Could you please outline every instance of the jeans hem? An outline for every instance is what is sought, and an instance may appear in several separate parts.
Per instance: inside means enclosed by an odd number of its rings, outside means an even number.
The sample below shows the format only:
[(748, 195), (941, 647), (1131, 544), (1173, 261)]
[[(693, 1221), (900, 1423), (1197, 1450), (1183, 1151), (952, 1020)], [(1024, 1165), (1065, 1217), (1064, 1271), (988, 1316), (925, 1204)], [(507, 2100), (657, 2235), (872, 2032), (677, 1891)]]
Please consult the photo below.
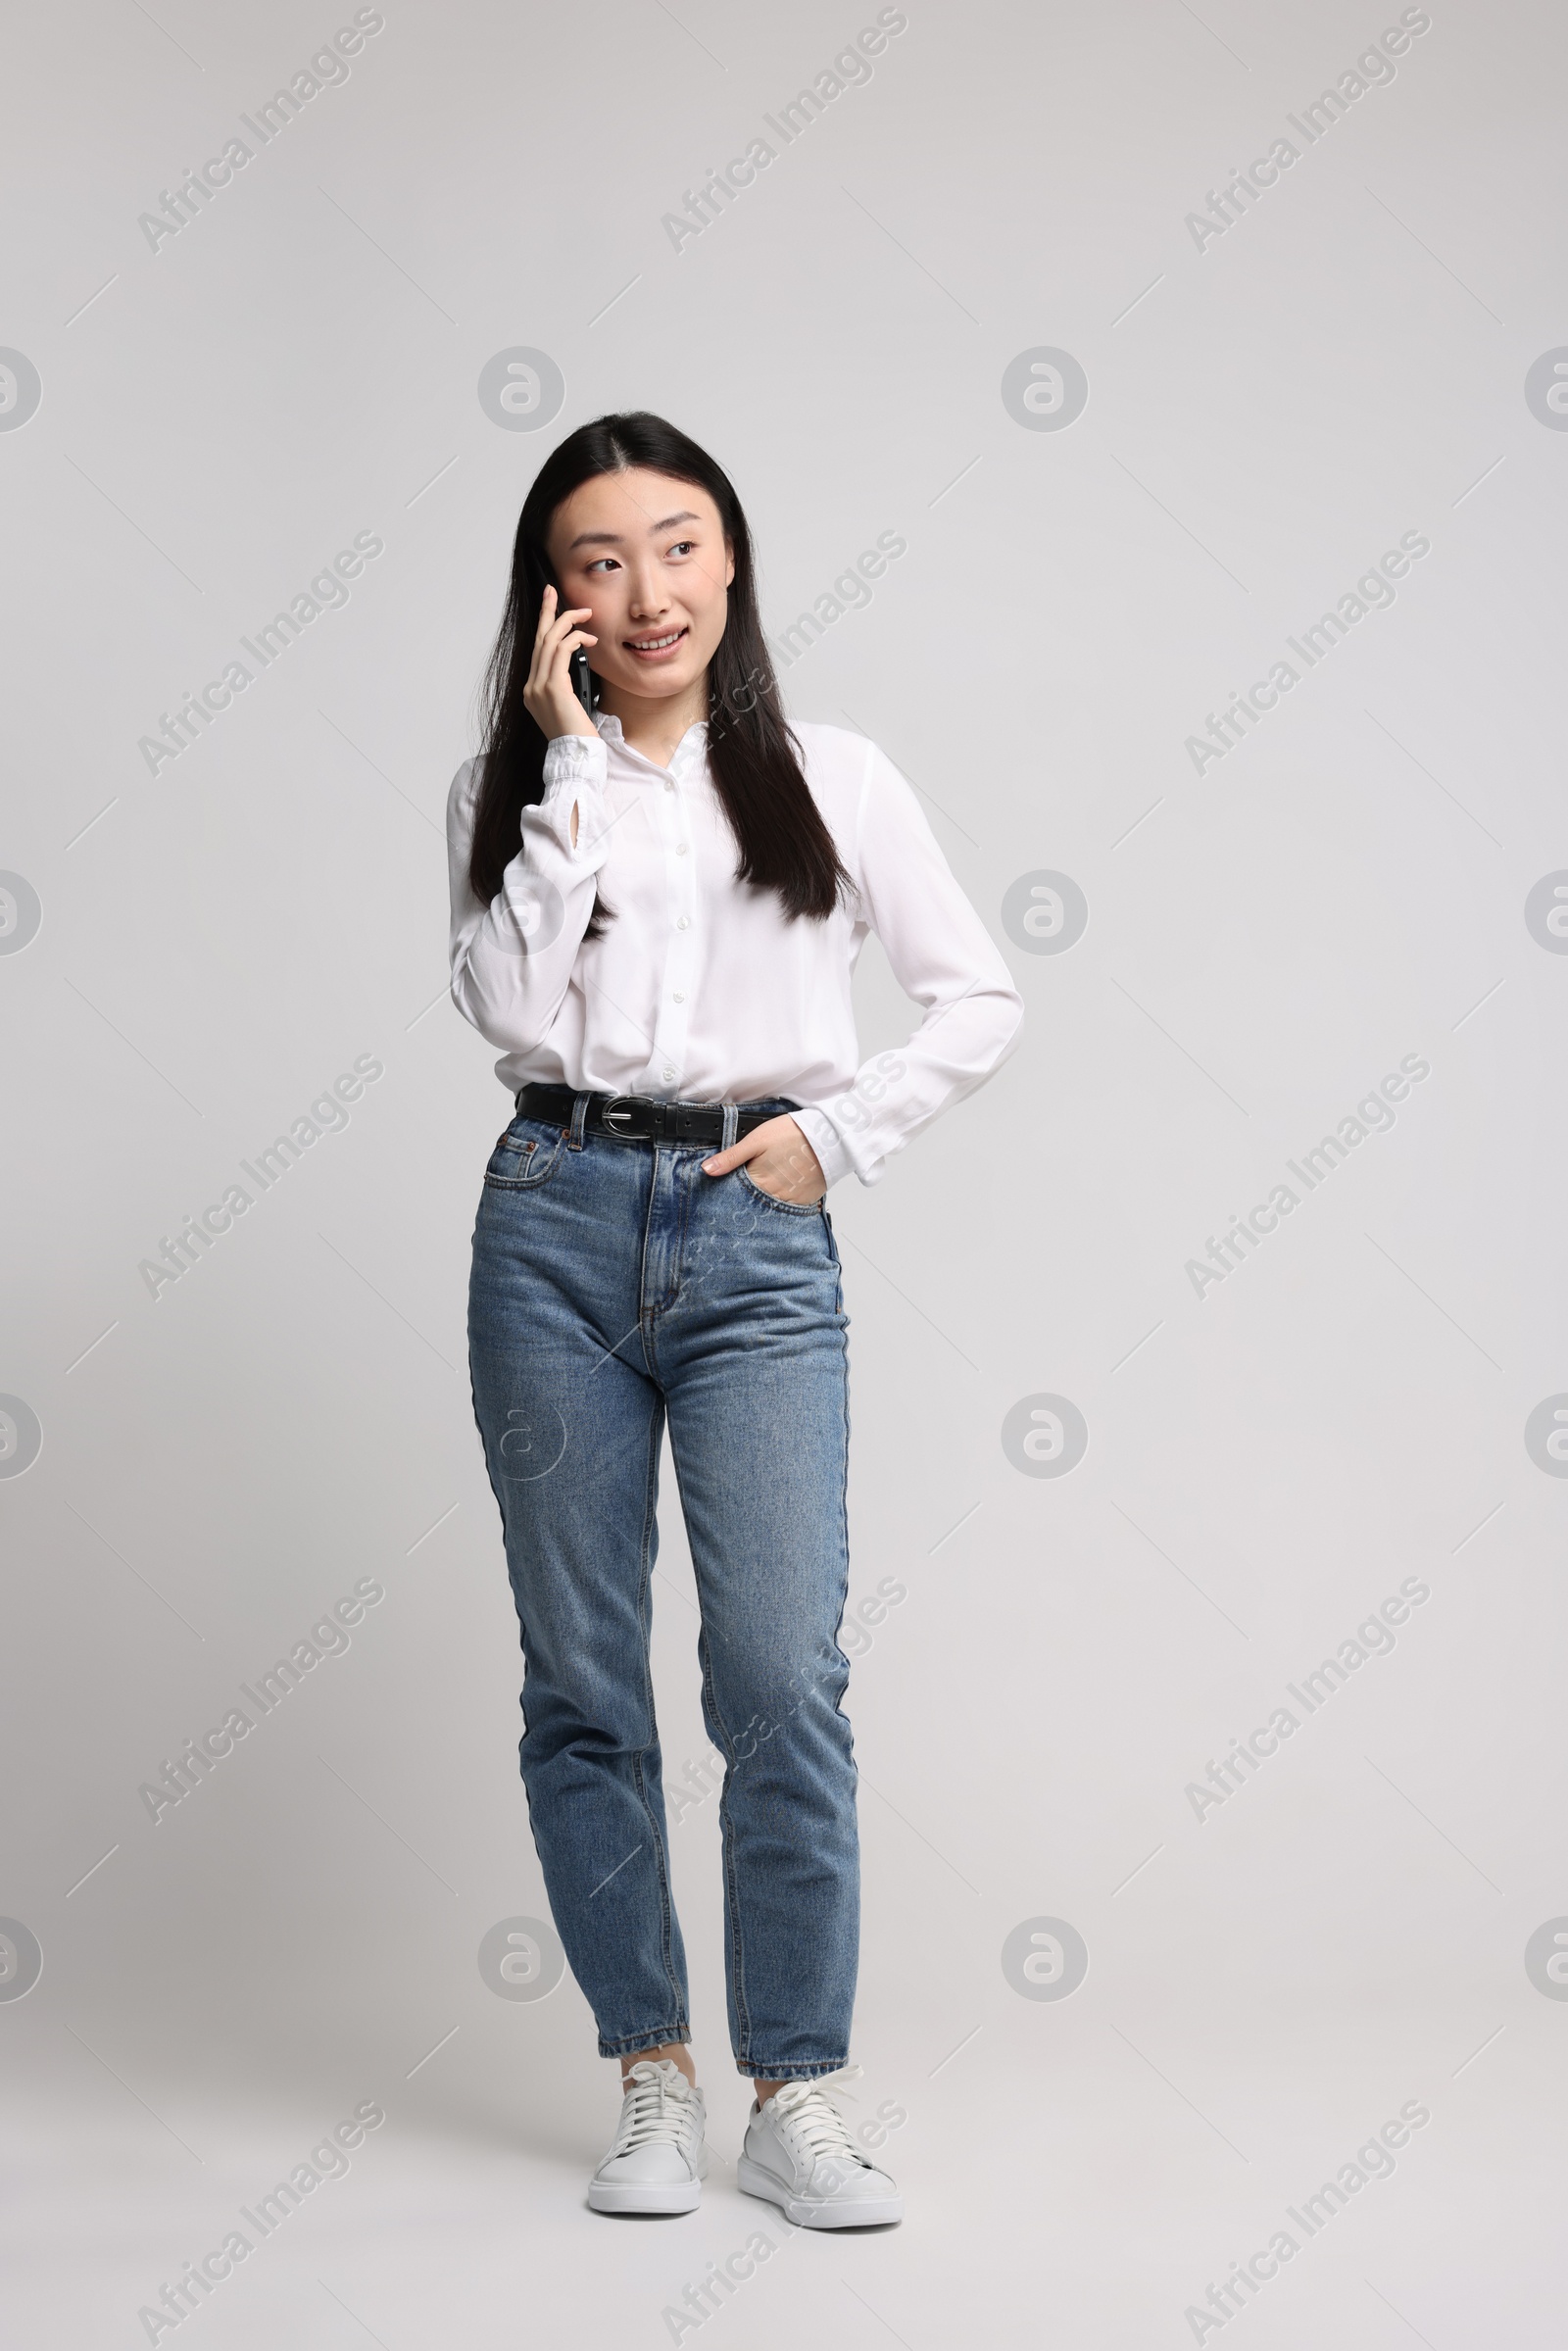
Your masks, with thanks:
[(779, 2082), (816, 2079), (841, 2070), (849, 2061), (846, 2055), (819, 2061), (791, 2061), (773, 2065), (758, 2061), (737, 2059), (737, 2071), (748, 2079)]
[(634, 2054), (668, 2044), (690, 2042), (690, 2026), (684, 2022), (677, 2022), (669, 2027), (646, 2033), (629, 2034), (611, 2039), (601, 2034), (599, 2038), (599, 2055), (607, 2058)]

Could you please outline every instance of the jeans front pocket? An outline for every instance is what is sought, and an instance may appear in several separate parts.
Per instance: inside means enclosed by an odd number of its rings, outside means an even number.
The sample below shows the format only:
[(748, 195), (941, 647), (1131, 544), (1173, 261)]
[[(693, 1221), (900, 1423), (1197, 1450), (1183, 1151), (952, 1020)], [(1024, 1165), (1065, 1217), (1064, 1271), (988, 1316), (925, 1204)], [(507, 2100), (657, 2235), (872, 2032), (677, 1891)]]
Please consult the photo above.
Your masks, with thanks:
[(821, 1200), (807, 1202), (798, 1202), (786, 1200), (765, 1191), (750, 1178), (743, 1163), (733, 1171), (743, 1188), (756, 1200), (780, 1212), (791, 1215), (820, 1217), (824, 1213)]
[(550, 1179), (561, 1162), (568, 1138), (567, 1130), (549, 1122), (519, 1117), (514, 1120), (498, 1141), (485, 1170), (484, 1185), (490, 1189), (514, 1192), (535, 1189)]

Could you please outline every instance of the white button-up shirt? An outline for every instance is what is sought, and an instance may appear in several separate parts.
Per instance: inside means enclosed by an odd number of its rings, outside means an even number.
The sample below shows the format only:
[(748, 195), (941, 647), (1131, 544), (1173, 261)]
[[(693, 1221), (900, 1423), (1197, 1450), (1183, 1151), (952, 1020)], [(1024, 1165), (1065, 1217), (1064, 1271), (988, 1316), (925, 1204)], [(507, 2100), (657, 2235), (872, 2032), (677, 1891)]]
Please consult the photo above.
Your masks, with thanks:
[[(542, 802), (520, 811), (520, 846), (488, 908), (473, 897), (467, 873), (480, 761), (466, 761), (453, 780), (448, 802), (452, 997), (459, 1010), (504, 1053), (495, 1069), (509, 1093), (533, 1080), (588, 1091), (700, 1102), (788, 1096), (830, 1185), (852, 1169), (865, 1185), (940, 1111), (980, 1085), (1016, 1046), (1024, 1005), (1002, 955), (954, 876), (911, 788), (873, 742), (829, 724), (795, 723), (809, 788), (858, 893), (826, 919), (787, 919), (775, 892), (736, 883), (738, 849), (708, 768), (706, 723), (688, 729), (665, 770), (625, 744), (618, 718), (600, 715), (595, 738), (564, 735), (547, 747)], [(861, 1062), (852, 1006), (852, 974), (868, 932), (881, 941), (897, 980), (925, 1015), (905, 1046)], [(602, 939), (583, 940), (597, 891), (614, 913)]]

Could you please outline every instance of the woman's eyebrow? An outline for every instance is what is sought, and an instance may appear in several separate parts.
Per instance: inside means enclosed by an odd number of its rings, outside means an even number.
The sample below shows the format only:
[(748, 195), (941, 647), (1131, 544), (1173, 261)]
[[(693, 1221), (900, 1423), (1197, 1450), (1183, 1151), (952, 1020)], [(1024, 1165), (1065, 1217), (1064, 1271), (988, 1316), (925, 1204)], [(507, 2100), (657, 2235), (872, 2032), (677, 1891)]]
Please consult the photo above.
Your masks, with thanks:
[[(567, 553), (588, 545), (619, 545), (623, 543), (622, 534), (602, 531), (580, 534), (569, 543)], [(700, 516), (689, 511), (682, 511), (650, 525), (650, 536), (656, 536), (680, 523), (701, 520)]]

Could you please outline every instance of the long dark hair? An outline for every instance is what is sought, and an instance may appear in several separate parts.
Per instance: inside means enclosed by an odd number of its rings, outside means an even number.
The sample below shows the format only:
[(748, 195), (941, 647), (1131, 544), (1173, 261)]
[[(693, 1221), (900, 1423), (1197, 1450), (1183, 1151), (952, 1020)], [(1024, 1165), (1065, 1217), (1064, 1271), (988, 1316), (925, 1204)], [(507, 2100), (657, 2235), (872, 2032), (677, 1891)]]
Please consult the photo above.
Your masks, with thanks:
[[(556, 584), (547, 550), (548, 533), (558, 509), (584, 481), (637, 466), (696, 484), (712, 497), (734, 561), (725, 631), (709, 665), (708, 754), (710, 773), (739, 849), (736, 881), (776, 891), (788, 919), (828, 916), (853, 884), (806, 780), (799, 743), (785, 720), (759, 613), (751, 534), (733, 486), (713, 459), (676, 427), (647, 411), (603, 416), (577, 428), (546, 461), (524, 500), (515, 536), (507, 607), (482, 684), (485, 743), (468, 875), (474, 896), (488, 906), (500, 891), (505, 867), (518, 852), (520, 809), (541, 802), (547, 738), (522, 704), (546, 584)], [(599, 938), (613, 910), (597, 896), (586, 937)]]

